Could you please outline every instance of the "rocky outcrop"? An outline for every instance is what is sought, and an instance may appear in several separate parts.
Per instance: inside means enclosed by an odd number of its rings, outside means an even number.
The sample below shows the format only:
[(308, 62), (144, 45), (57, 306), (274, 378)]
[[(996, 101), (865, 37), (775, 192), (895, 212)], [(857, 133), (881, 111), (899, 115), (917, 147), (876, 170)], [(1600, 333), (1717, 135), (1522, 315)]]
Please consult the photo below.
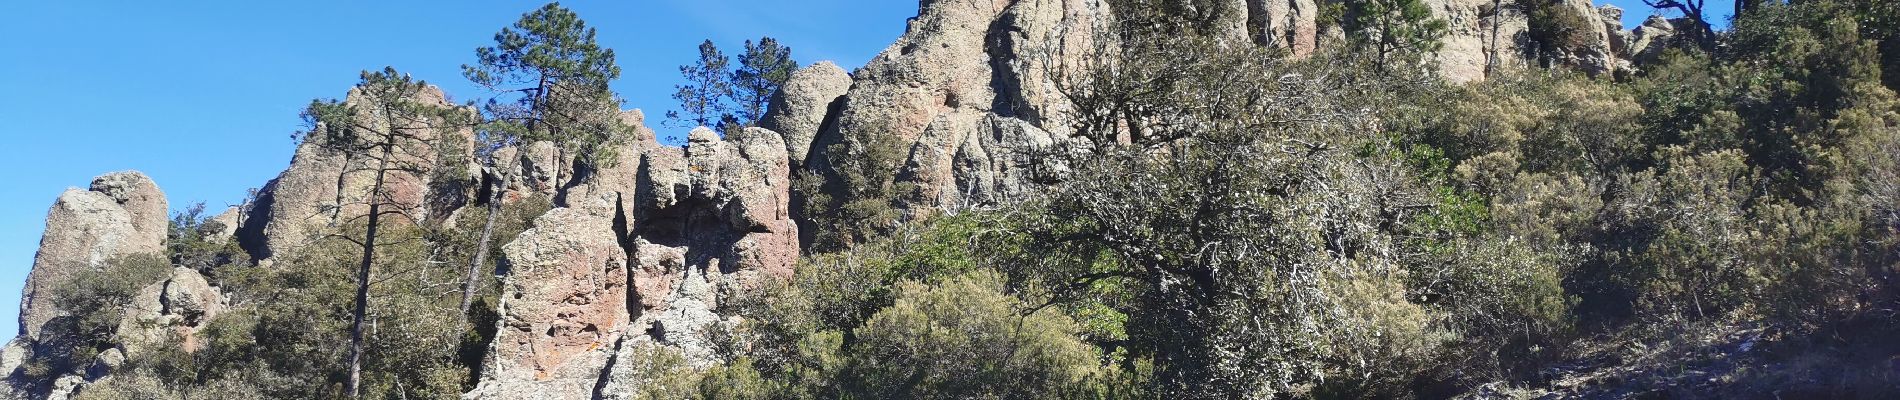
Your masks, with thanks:
[(1656, 61), (1660, 58), (1663, 52), (1677, 35), (1676, 23), (1659, 15), (1652, 15), (1641, 25), (1626, 36), (1628, 43), (1624, 48), (1632, 55), (1632, 60), (1637, 63), (1646, 63)]
[(207, 224), (203, 233), (206, 240), (216, 244), (223, 244), (235, 238), (238, 229), (243, 219), (243, 208), (233, 206), (216, 216), (212, 217), (209, 221), (215, 224)]
[(1308, 57), (1318, 48), (1320, 34), (1317, 18), (1320, 11), (1318, 4), (1313, 0), (1245, 0), (1248, 20), (1247, 27), (1256, 44), (1284, 50), (1292, 57)]
[[(325, 147), (322, 137), (312, 137), (299, 145), (288, 168), (260, 190), (238, 233), (241, 243), (254, 259), (265, 262), (309, 243), (345, 225), (358, 222), (367, 214), (375, 173), (374, 159), (353, 156)], [(436, 130), (419, 129), (413, 131), (421, 140), (442, 143), (451, 152), (437, 152), (438, 148), (404, 148), (393, 163), (409, 167), (415, 172), (390, 173), (385, 184), (386, 210), (395, 209), (416, 220), (447, 216), (444, 207), (432, 207), (436, 201), (459, 202), (460, 193), (444, 197), (441, 186), (477, 181), (473, 168), (458, 172), (448, 168), (463, 168), (472, 164), (473, 131), (464, 129), (439, 138)], [(413, 100), (434, 106), (453, 107), (439, 88), (429, 86)], [(357, 93), (353, 90), (345, 103), (357, 103)]]
[(166, 198), (155, 183), (140, 172), (130, 171), (109, 174), (96, 178), (88, 190), (70, 189), (61, 195), (48, 213), (45, 232), (22, 295), (20, 315), (20, 332), (23, 338), (37, 338), (42, 325), (65, 312), (49, 298), (52, 289), (64, 283), (80, 271), (95, 268), (114, 258), (133, 255), (162, 253), (169, 221)]
[[(1106, 2), (1085, 0), (939, 0), (924, 2), (904, 35), (852, 76), (850, 88), (826, 118), (801, 117), (802, 125), (777, 124), (782, 130), (803, 129), (818, 120), (820, 128), (813, 145), (802, 145), (800, 133), (787, 133), (796, 166), (837, 179), (840, 173), (827, 164), (832, 144), (896, 143), (906, 152), (903, 168), (893, 176), (917, 192), (903, 194), (917, 201), (913, 208), (947, 208), (1011, 202), (1047, 182), (1060, 179), (1068, 168), (1058, 155), (1082, 151), (1086, 143), (1070, 137), (1069, 105), (1060, 90), (1060, 74), (1076, 72), (1088, 64), (1097, 40), (1109, 40), (1114, 15)], [(1441, 76), (1453, 82), (1476, 81), (1508, 68), (1523, 68), (1543, 58), (1597, 75), (1632, 72), (1639, 54), (1654, 48), (1660, 28), (1646, 26), (1633, 32), (1620, 29), (1622, 11), (1612, 6), (1595, 7), (1589, 0), (1552, 0), (1549, 6), (1581, 21), (1576, 34), (1581, 43), (1549, 54), (1535, 54), (1529, 16), (1519, 1), (1465, 0), (1425, 0), (1436, 17), (1445, 21), (1449, 30), (1434, 58)], [(1283, 49), (1291, 57), (1312, 55), (1332, 33), (1320, 32), (1319, 10), (1337, 4), (1336, 0), (1226, 0), (1202, 4), (1194, 12), (1209, 18), (1231, 40)], [(798, 110), (772, 110), (801, 115), (816, 107), (806, 104)]]
[(850, 88), (852, 83), (850, 75), (843, 69), (828, 61), (822, 61), (794, 72), (771, 100), (768, 113), (762, 122), (761, 127), (783, 134), (789, 157), (794, 166), (803, 165), (815, 139), (822, 128), (826, 118)]
[(722, 299), (755, 287), (764, 276), (789, 276), (799, 254), (796, 226), (789, 213), (790, 167), (785, 141), (774, 131), (750, 127), (724, 140), (707, 128), (693, 131), (685, 148), (661, 147), (645, 134), (621, 150), (616, 164), (585, 174), (565, 195), (565, 205), (537, 219), (534, 227), (503, 247), (509, 272), (504, 288), (499, 333), (492, 346), (490, 371), (469, 398), (589, 398), (614, 376), (635, 344), (671, 346), (701, 363), (713, 361), (708, 327), (730, 319), (715, 312)]
[[(225, 310), (225, 299), (220, 290), (212, 285), (198, 271), (187, 268), (174, 268), (167, 280), (144, 287), (134, 299), (118, 329), (118, 338), (125, 354), (130, 355), (149, 350), (150, 346), (167, 344), (174, 337), (183, 339), (179, 346), (190, 353), (199, 347), (196, 334), (205, 323)], [(117, 366), (104, 366), (108, 370)]]
[[(56, 287), (66, 285), (80, 273), (104, 267), (106, 263), (131, 256), (164, 254), (169, 221), (166, 196), (151, 179), (136, 170), (107, 174), (94, 179), (87, 190), (70, 189), (61, 195), (48, 213), (46, 229), (22, 296), (19, 335), (0, 352), (0, 373), (13, 374), (34, 352), (45, 351), (45, 343), (59, 343), (72, 338), (55, 337), (43, 330), (51, 321), (65, 317), (68, 312), (51, 297)], [(39, 390), (50, 398), (63, 398), (75, 392), (90, 380), (98, 378), (125, 361), (121, 349), (109, 349), (98, 356), (96, 365), (83, 375), (77, 373), (58, 377)], [(162, 301), (164, 283), (158, 283), (141, 293), (138, 300)], [(139, 307), (129, 307), (121, 327), (132, 326)], [(208, 298), (222, 300), (213, 289)], [(202, 310), (212, 314), (218, 310)], [(155, 324), (146, 326), (169, 327)]]
[(476, 398), (510, 399), (517, 398), (589, 398), (608, 363), (614, 346), (628, 325), (629, 280), (626, 255), (614, 233), (610, 219), (567, 208), (557, 208), (536, 219), (533, 227), (502, 248), (509, 274), (504, 281), (499, 327), (489, 355), (492, 360), (484, 372), (481, 384), (469, 397)]
[(170, 223), (168, 203), (164, 194), (152, 179), (137, 171), (126, 171), (107, 174), (94, 179), (88, 189), (92, 192), (101, 193), (112, 199), (129, 214), (134, 234), (129, 245), (138, 249), (162, 249), (164, 239)]
[[(901, 38), (854, 75), (854, 82), (835, 116), (837, 123), (825, 125), (818, 143), (897, 142), (910, 150), (903, 176), (917, 184), (917, 198), (925, 199), (929, 206), (954, 206), (999, 200), (989, 194), (1019, 191), (1033, 175), (1021, 172), (1061, 170), (1054, 157), (1036, 157), (1041, 152), (1075, 147), (1069, 135), (1068, 105), (1053, 74), (1082, 67), (1093, 53), (1099, 32), (1110, 30), (1113, 17), (1105, 2), (1086, 0), (1028, 0), (1003, 3), (984, 0), (946, 0), (927, 2)], [(815, 146), (809, 169), (830, 174), (817, 152), (828, 150)]]
[(1441, 77), (1453, 82), (1468, 82), (1481, 80), (1506, 68), (1522, 68), (1548, 59), (1557, 65), (1569, 66), (1594, 75), (1630, 72), (1636, 69), (1639, 47), (1629, 46), (1635, 34), (1622, 28), (1622, 9), (1610, 5), (1596, 6), (1589, 0), (1548, 0), (1553, 12), (1573, 18), (1578, 25), (1561, 28), (1576, 36), (1580, 43), (1552, 50), (1553, 54), (1539, 54), (1539, 47), (1533, 42), (1530, 12), (1518, 1), (1470, 0), (1426, 0), (1435, 16), (1446, 21), (1448, 30), (1435, 57)]
[[(689, 357), (708, 355), (698, 340), (712, 311), (723, 297), (755, 287), (762, 277), (789, 277), (800, 253), (797, 229), (789, 210), (790, 172), (785, 143), (776, 132), (760, 128), (747, 128), (722, 141), (711, 130), (694, 130), (683, 153), (650, 153), (648, 176), (657, 193), (639, 205), (643, 211), (633, 228), (630, 248), (637, 262), (634, 273), (636, 302), (644, 331), (658, 342), (681, 345)], [(670, 159), (683, 154), (682, 163)]]

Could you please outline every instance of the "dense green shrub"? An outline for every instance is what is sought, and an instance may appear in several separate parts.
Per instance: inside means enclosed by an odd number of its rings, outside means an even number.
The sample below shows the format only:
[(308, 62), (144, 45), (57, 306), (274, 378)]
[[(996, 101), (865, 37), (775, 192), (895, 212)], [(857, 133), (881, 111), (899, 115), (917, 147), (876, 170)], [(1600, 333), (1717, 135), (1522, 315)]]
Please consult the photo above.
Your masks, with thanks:
[(153, 290), (170, 276), (171, 267), (161, 255), (133, 255), (106, 260), (100, 267), (79, 270), (51, 290), (51, 300), (65, 311), (66, 315), (52, 320), (42, 328), (35, 352), (21, 369), (28, 381), (50, 381), (63, 375), (84, 372), (101, 353), (119, 346), (118, 334), (122, 323), (129, 322), (126, 311), (141, 293)]

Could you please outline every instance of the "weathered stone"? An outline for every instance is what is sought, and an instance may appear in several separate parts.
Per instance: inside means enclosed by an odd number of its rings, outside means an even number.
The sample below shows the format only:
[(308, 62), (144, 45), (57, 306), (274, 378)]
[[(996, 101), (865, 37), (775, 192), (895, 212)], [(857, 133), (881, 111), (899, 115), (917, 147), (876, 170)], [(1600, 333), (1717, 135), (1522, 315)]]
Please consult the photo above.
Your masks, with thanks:
[[(430, 205), (437, 203), (461, 203), (460, 199), (447, 199), (435, 191), (438, 175), (438, 166), (464, 166), (470, 164), (474, 133), (469, 129), (451, 131), (443, 138), (433, 129), (412, 130), (421, 140), (455, 146), (440, 146), (458, 151), (440, 154), (433, 148), (403, 148), (392, 162), (415, 171), (387, 174), (382, 198), (372, 194), (376, 173), (376, 161), (369, 157), (355, 157), (326, 147), (322, 137), (314, 137), (300, 144), (288, 168), (259, 191), (251, 215), (246, 217), (239, 231), (240, 243), (255, 259), (263, 261), (304, 246), (339, 227), (360, 221), (367, 213), (372, 198), (385, 201), (385, 210), (399, 211), (419, 221), (446, 216), (447, 211)], [(416, 101), (440, 107), (452, 107), (440, 89), (430, 86), (417, 95)], [(359, 101), (356, 89), (344, 101), (353, 104)], [(444, 174), (443, 178), (468, 179)]]
[(223, 244), (234, 238), (242, 219), (242, 209), (239, 207), (229, 207), (226, 211), (210, 219), (210, 221), (216, 224), (211, 231), (203, 232), (206, 240), (212, 243), (219, 244)]
[(665, 151), (664, 146), (657, 142), (654, 131), (644, 125), (644, 113), (639, 110), (621, 112), (621, 122), (633, 129), (633, 135), (626, 144), (615, 148), (613, 160), (586, 173), (577, 184), (567, 187), (559, 197), (562, 203), (557, 205), (581, 210), (593, 215), (604, 216), (614, 220), (616, 231), (623, 235), (628, 229), (627, 225), (637, 218), (633, 204), (649, 187), (642, 181), (641, 172), (645, 155), (652, 152)]
[(189, 352), (199, 349), (197, 334), (204, 324), (224, 311), (225, 300), (220, 290), (209, 283), (198, 271), (187, 268), (173, 268), (167, 280), (149, 285), (140, 290), (126, 310), (117, 330), (120, 343), (129, 355), (136, 355), (148, 350), (152, 346), (169, 344), (173, 338), (183, 339), (178, 345)]
[(789, 213), (790, 168), (786, 145), (778, 133), (763, 128), (749, 128), (731, 134), (725, 141), (709, 130), (694, 130), (685, 149), (656, 149), (645, 155), (642, 182), (652, 190), (637, 203), (627, 242), (635, 263), (632, 267), (633, 300), (629, 312), (636, 317), (626, 339), (676, 347), (697, 363), (709, 361), (709, 343), (704, 335), (706, 321), (720, 320), (715, 311), (723, 298), (739, 290), (750, 290), (764, 276), (789, 276), (799, 254), (797, 228)]
[[(999, 173), (956, 164), (957, 145), (968, 141), (988, 120), (1009, 119), (1024, 122), (1059, 142), (1047, 146), (1069, 148), (1081, 143), (1070, 138), (1069, 104), (1060, 90), (1057, 74), (1087, 67), (1102, 32), (1112, 31), (1112, 14), (1105, 2), (1084, 0), (1027, 0), (1006, 3), (978, 0), (928, 2), (903, 37), (854, 75), (854, 82), (837, 114), (837, 123), (825, 126), (818, 143), (869, 143), (877, 136), (891, 137), (911, 152), (903, 175), (923, 191), (924, 206), (975, 204), (980, 201), (965, 197), (967, 183), (991, 184)], [(1247, 23), (1245, 2), (1223, 9), (1223, 20), (1239, 33)], [(1013, 153), (1030, 151), (1018, 148), (986, 148), (968, 153)], [(825, 174), (828, 166), (813, 160), (808, 168)], [(826, 149), (815, 147), (810, 159), (817, 160)], [(993, 146), (1011, 146), (1025, 143), (992, 141)]]
[(128, 244), (136, 248), (162, 248), (170, 222), (168, 204), (164, 194), (151, 179), (136, 171), (127, 171), (107, 174), (94, 179), (89, 191), (106, 194), (127, 211), (135, 232), (132, 238), (137, 241)]
[(1662, 53), (1677, 34), (1676, 25), (1670, 20), (1659, 15), (1653, 15), (1631, 33), (1631, 42), (1628, 47), (1632, 53), (1633, 60), (1639, 63), (1653, 62), (1660, 58)]
[(67, 375), (59, 378), (54, 381), (52, 388), (45, 399), (48, 400), (70, 400), (87, 382), (84, 377), (76, 375)]
[(112, 348), (104, 351), (96, 356), (93, 364), (87, 368), (86, 375), (87, 379), (96, 380), (109, 374), (124, 365), (127, 360), (125, 353), (117, 348)]
[[(32, 352), (30, 340), (25, 336), (17, 336), (8, 342), (4, 348), (0, 348), (0, 372), (9, 373), (16, 371), (19, 367), (23, 365)], [(4, 395), (5, 390), (0, 390), (0, 398), (9, 398)], [(1, 389), (11, 389), (9, 388), (0, 388)]]
[(1320, 9), (1313, 0), (1247, 0), (1248, 14), (1248, 28), (1258, 44), (1284, 50), (1292, 57), (1303, 58), (1311, 55), (1318, 48), (1318, 30), (1317, 17)]
[(614, 233), (610, 219), (567, 208), (557, 208), (537, 218), (533, 227), (502, 248), (510, 274), (504, 281), (498, 332), (491, 349), (491, 366), (486, 370), (480, 386), (469, 396), (475, 398), (523, 398), (578, 399), (591, 397), (601, 373), (606, 369), (615, 344), (628, 324), (628, 260)]
[(20, 322), (21, 335), (36, 339), (43, 324), (65, 313), (58, 305), (49, 303), (51, 290), (81, 271), (99, 267), (109, 259), (140, 254), (161, 254), (164, 250), (165, 233), (168, 222), (165, 197), (158, 187), (142, 174), (135, 172), (120, 172), (95, 179), (92, 192), (71, 188), (60, 196), (48, 213), (45, 232), (22, 295)]
[(771, 101), (768, 113), (760, 126), (784, 135), (789, 157), (794, 165), (803, 165), (814, 141), (832, 108), (848, 91), (852, 83), (850, 75), (843, 69), (828, 61), (823, 61), (795, 71)]

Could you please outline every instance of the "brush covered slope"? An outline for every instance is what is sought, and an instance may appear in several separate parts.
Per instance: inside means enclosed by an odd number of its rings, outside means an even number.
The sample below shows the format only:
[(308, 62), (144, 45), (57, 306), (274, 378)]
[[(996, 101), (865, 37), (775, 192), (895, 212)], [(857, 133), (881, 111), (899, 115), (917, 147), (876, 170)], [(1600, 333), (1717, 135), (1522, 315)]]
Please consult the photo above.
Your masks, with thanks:
[[(0, 352), (10, 397), (37, 399), (412, 398), (514, 399), (1095, 398), (1890, 398), (1900, 395), (1900, 285), (1900, 6), (1881, 0), (1753, 2), (1723, 31), (1693, 16), (1622, 29), (1622, 9), (1570, 0), (925, 0), (898, 41), (853, 72), (824, 61), (800, 68), (776, 42), (749, 43), (735, 73), (714, 48), (678, 97), (698, 127), (677, 147), (660, 142), (643, 111), (622, 110), (606, 84), (620, 73), (585, 21), (556, 4), (526, 14), (465, 68), (493, 101), (457, 105), (441, 90), (392, 70), (372, 71), (339, 99), (314, 101), (289, 167), (240, 205), (210, 217), (198, 206), (173, 215), (160, 186), (138, 172), (110, 173), (57, 197), (23, 297), (20, 334)], [(719, 107), (718, 98), (748, 91), (753, 109)]]

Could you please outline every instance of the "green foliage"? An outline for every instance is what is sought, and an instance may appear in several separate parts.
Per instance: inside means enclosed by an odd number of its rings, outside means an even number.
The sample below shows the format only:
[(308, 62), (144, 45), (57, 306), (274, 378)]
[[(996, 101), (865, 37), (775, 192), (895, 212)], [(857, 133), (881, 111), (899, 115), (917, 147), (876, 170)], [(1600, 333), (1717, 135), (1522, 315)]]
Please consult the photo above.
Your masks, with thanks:
[(85, 371), (100, 353), (119, 346), (118, 334), (122, 324), (134, 322), (127, 318), (126, 311), (142, 293), (155, 290), (170, 276), (171, 266), (162, 255), (135, 255), (109, 259), (99, 267), (81, 270), (51, 289), (52, 304), (58, 304), (68, 314), (50, 321), (43, 327), (33, 356), (22, 369), (28, 381), (49, 381), (62, 375)]
[(1382, 68), (1389, 66), (1405, 66), (1422, 62), (1424, 57), (1428, 56), (1442, 47), (1441, 39), (1449, 31), (1446, 21), (1434, 17), (1429, 5), (1424, 0), (1345, 0), (1341, 23), (1355, 47), (1369, 51)]
[[(249, 382), (263, 396), (274, 398), (327, 398), (343, 395), (348, 370), (347, 348), (337, 344), (349, 335), (360, 247), (349, 241), (336, 238), (316, 242), (270, 268), (240, 268), (230, 272), (225, 288), (231, 297), (232, 311), (215, 319), (203, 334), (202, 347), (192, 357), (208, 358), (193, 378), (202, 382), (229, 379)], [(387, 244), (380, 246), (374, 265), (369, 308), (373, 329), (366, 332), (362, 395), (379, 398), (452, 396), (463, 392), (470, 372), (457, 358), (464, 332), (472, 330), (458, 308), (460, 265), (432, 261), (446, 256), (416, 228), (399, 226), (385, 227)]]
[(242, 249), (234, 238), (219, 236), (228, 229), (234, 231), (236, 227), (232, 227), (203, 214), (204, 203), (197, 203), (174, 215), (170, 223), (167, 240), (170, 262), (175, 266), (192, 269), (204, 275), (213, 283), (218, 282), (216, 272), (225, 266), (250, 263), (249, 255)]
[(896, 181), (908, 157), (908, 150), (899, 137), (887, 132), (873, 132), (827, 146), (823, 160), (815, 160), (816, 168), (799, 173), (794, 188), (804, 200), (802, 207), (811, 249), (819, 252), (836, 251), (869, 241), (896, 228), (906, 217), (903, 206), (915, 189), (914, 183)]
[(764, 37), (755, 42), (748, 39), (744, 44), (744, 52), (736, 55), (737, 67), (731, 72), (732, 100), (737, 104), (735, 117), (741, 126), (756, 126), (764, 117), (770, 100), (798, 67), (797, 63), (791, 56), (792, 48), (781, 45), (775, 38)]
[(775, 38), (763, 37), (756, 42), (748, 39), (744, 44), (744, 51), (730, 58), (709, 39), (699, 44), (699, 57), (693, 64), (681, 66), (679, 70), (687, 83), (675, 86), (676, 91), (672, 96), (679, 104), (680, 109), (667, 112), (669, 120), (680, 127), (709, 126), (721, 132), (729, 132), (737, 128), (756, 126), (764, 117), (768, 103), (799, 65), (791, 56), (791, 47), (782, 46)]
[(680, 110), (668, 112), (667, 117), (677, 124), (683, 123), (693, 126), (723, 128), (732, 118), (728, 98), (735, 94), (734, 82), (729, 80), (732, 74), (729, 59), (710, 39), (699, 44), (699, 57), (693, 65), (686, 65), (679, 68), (687, 83), (676, 86), (677, 91), (672, 97), (680, 103)]
[(933, 287), (909, 281), (898, 286), (895, 304), (875, 314), (855, 331), (858, 340), (850, 346), (851, 362), (846, 376), (855, 381), (854, 388), (867, 398), (1046, 398), (1086, 383), (1096, 372), (1095, 356), (1089, 346), (1076, 339), (1074, 322), (1049, 309), (1019, 314), (1017, 300), (1004, 294), (1000, 275), (980, 274), (951, 279)]
[(430, 87), (426, 82), (415, 80), (389, 66), (380, 71), (362, 71), (360, 81), (347, 101), (335, 100), (313, 100), (302, 115), (310, 129), (302, 133), (302, 140), (357, 157), (369, 158), (380, 164), (376, 168), (380, 170), (406, 172), (422, 169), (434, 160), (414, 160), (452, 141), (443, 139), (452, 130), (469, 125), (469, 115), (463, 110), (429, 101), (426, 97)]
[(559, 144), (564, 153), (577, 157), (583, 166), (608, 167), (616, 160), (615, 145), (622, 142), (631, 130), (618, 116), (618, 102), (608, 84), (621, 75), (613, 50), (599, 45), (596, 40), (596, 31), (572, 11), (554, 3), (550, 3), (525, 15), (511, 27), (503, 29), (495, 35), (495, 46), (476, 48), (477, 64), (463, 66), (464, 76), (496, 93), (482, 108), (488, 121), (481, 127), (489, 146), (504, 146), (547, 140)]
[(1555, 59), (1561, 55), (1585, 50), (1592, 40), (1592, 26), (1594, 19), (1562, 1), (1550, 0), (1516, 0), (1516, 7), (1524, 12), (1527, 19), (1525, 33), (1530, 43), (1526, 50), (1532, 50), (1536, 53), (1529, 55), (1541, 61), (1545, 67), (1553, 66)]

